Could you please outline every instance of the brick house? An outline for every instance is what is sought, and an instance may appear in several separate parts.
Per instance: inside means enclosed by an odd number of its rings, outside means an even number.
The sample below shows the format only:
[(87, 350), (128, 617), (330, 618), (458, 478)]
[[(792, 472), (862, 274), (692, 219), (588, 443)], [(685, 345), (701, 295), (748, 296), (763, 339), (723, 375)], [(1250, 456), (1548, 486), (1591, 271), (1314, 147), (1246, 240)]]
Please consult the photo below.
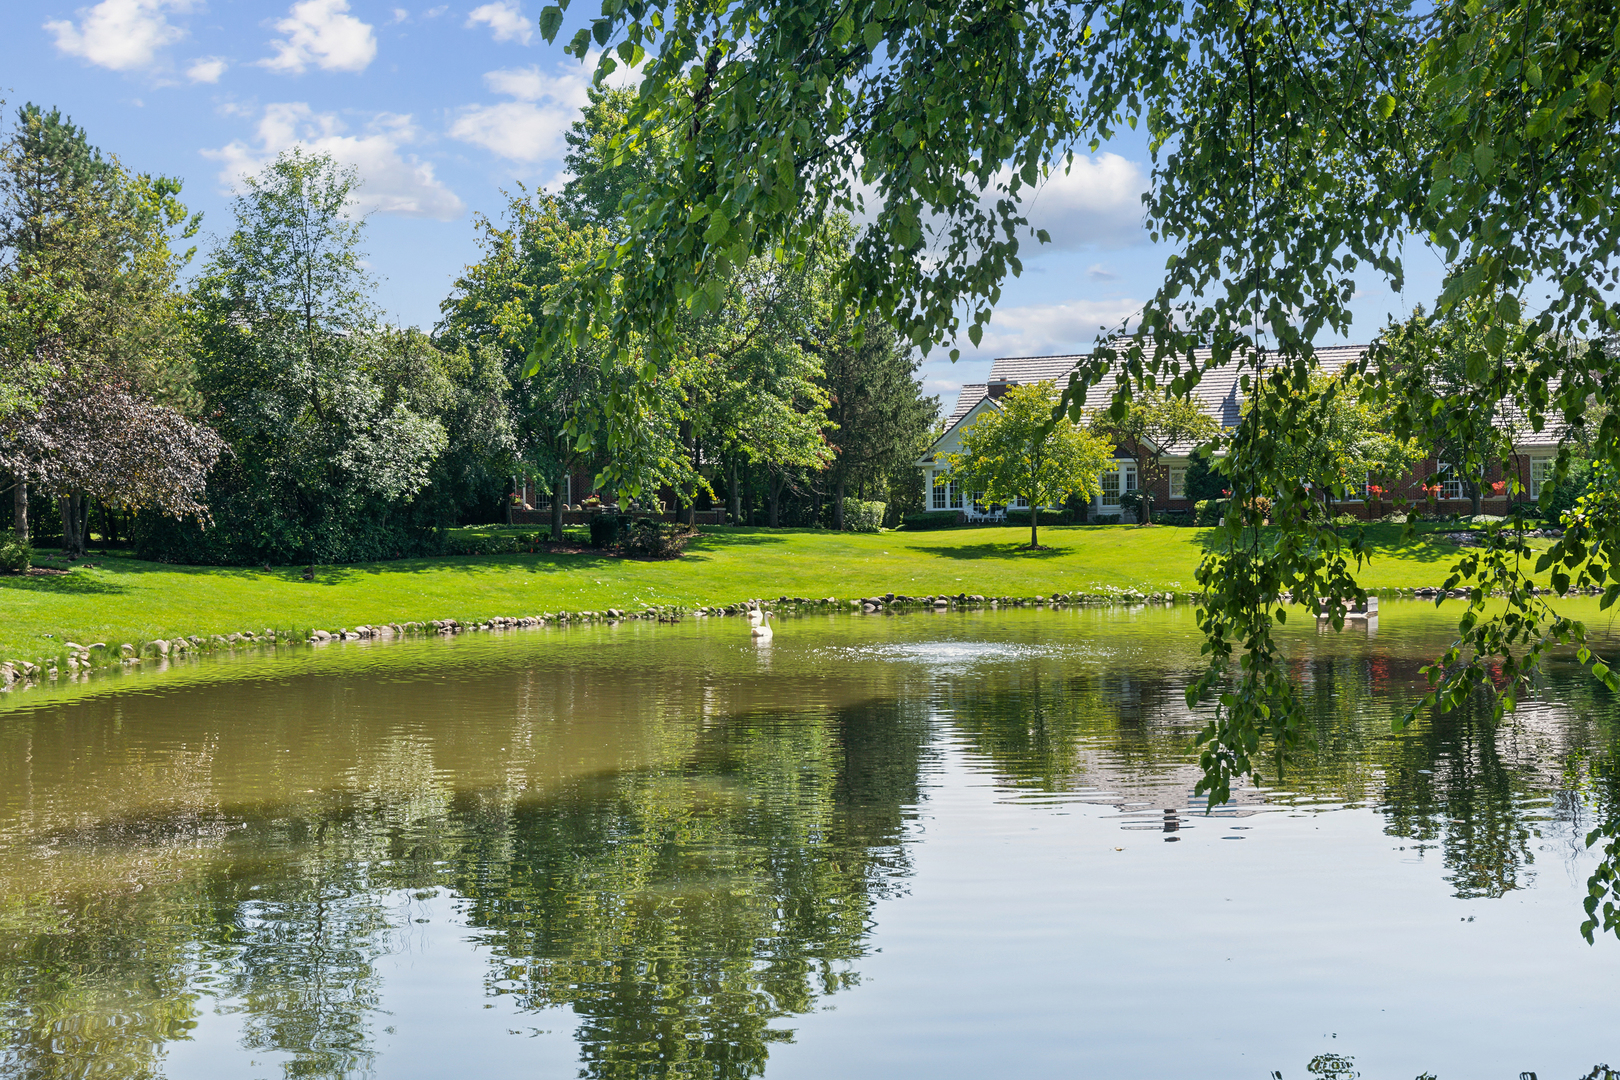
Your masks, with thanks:
[[(1004, 511), (974, 503), (974, 493), (958, 490), (958, 485), (941, 478), (950, 470), (943, 457), (961, 450), (961, 434), (986, 411), (999, 408), (997, 401), (1010, 387), (1049, 381), (1062, 389), (1072, 370), (1087, 357), (1083, 355), (996, 358), (987, 383), (965, 385), (942, 433), (916, 465), (921, 469), (925, 505), (929, 511), (958, 511), (968, 521), (1001, 519)], [(1555, 429), (1537, 433), (1526, 431), (1516, 438), (1511, 467), (1523, 488), (1515, 501), (1534, 502), (1557, 454), (1559, 435)], [(1114, 467), (1100, 477), (1102, 494), (1089, 502), (1087, 520), (1119, 514), (1122, 521), (1135, 520), (1119, 503), (1120, 493), (1138, 488), (1143, 462), (1137, 447), (1125, 444), (1115, 446)], [(1205, 371), (1192, 395), (1223, 429), (1237, 426), (1243, 403), (1239, 382), (1240, 373), (1233, 365)], [(1445, 474), (1443, 465), (1432, 457), (1420, 463), (1392, 489), (1369, 501), (1365, 489), (1360, 497), (1336, 503), (1336, 510), (1369, 519), (1390, 511), (1394, 497), (1404, 496), (1410, 505), (1428, 500), (1422, 488), (1423, 477)], [(1191, 447), (1166, 447), (1160, 460), (1166, 474), (1154, 481), (1151, 493), (1155, 511), (1190, 512), (1194, 504), (1184, 489)], [(1315, 352), (1322, 371), (1333, 374), (1364, 354), (1366, 345), (1321, 347)], [(1441, 513), (1469, 513), (1473, 507), (1461, 481), (1442, 481), (1436, 504)], [(1505, 492), (1484, 491), (1481, 508), (1483, 513), (1505, 514), (1509, 498)], [(1113, 392), (1113, 378), (1107, 376), (1088, 392), (1088, 403), (1105, 402)], [(1505, 479), (1499, 466), (1485, 480), (1486, 486)]]

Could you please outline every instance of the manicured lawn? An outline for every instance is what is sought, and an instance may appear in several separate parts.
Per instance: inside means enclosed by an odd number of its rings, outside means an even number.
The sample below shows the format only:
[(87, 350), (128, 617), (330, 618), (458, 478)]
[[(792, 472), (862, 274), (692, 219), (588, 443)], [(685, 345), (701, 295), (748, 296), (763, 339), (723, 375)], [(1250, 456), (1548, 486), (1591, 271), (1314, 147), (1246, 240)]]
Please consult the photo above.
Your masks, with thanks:
[[(653, 605), (715, 605), (756, 597), (850, 598), (892, 591), (912, 595), (971, 593), (1012, 596), (1134, 588), (1146, 591), (1189, 591), (1210, 530), (1167, 527), (1043, 527), (1040, 539), (1053, 550), (1027, 553), (1028, 529), (984, 528), (866, 534), (733, 528), (708, 528), (678, 561), (639, 561), (590, 553), (454, 557), (319, 568), (315, 582), (301, 581), (301, 569), (194, 568), (93, 555), (69, 575), (0, 578), (0, 658), (27, 659), (54, 652), (63, 640), (125, 642), (271, 628), (333, 628), (392, 621), (527, 615), (558, 611)], [(1368, 589), (1441, 585), (1456, 547), (1420, 539), (1402, 544), (1397, 526), (1376, 526), (1372, 534), (1382, 547), (1360, 579)]]

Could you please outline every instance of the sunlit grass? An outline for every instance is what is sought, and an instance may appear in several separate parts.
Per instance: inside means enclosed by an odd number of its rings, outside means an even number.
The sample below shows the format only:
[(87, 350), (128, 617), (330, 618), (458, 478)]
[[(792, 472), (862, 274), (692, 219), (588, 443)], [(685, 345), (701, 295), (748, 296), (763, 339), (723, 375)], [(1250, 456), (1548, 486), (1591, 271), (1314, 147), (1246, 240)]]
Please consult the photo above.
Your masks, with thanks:
[[(1167, 527), (1043, 527), (1040, 538), (1047, 550), (1027, 552), (1028, 528), (982, 528), (872, 534), (732, 528), (706, 529), (678, 561), (641, 561), (597, 554), (454, 557), (321, 567), (313, 582), (301, 580), (302, 567), (264, 569), (182, 567), (93, 554), (68, 575), (0, 579), (0, 657), (26, 658), (53, 651), (60, 641), (121, 643), (185, 635), (295, 627), (337, 628), (377, 622), (438, 618), (473, 619), (640, 605), (713, 605), (756, 597), (850, 598), (888, 592), (916, 595), (974, 593), (996, 596), (1103, 592), (1127, 588), (1185, 592), (1193, 587), (1194, 571), (1214, 530)], [(1374, 526), (1377, 557), (1359, 576), (1365, 587), (1387, 589), (1441, 584), (1456, 547), (1423, 539), (1403, 543), (1396, 526)]]

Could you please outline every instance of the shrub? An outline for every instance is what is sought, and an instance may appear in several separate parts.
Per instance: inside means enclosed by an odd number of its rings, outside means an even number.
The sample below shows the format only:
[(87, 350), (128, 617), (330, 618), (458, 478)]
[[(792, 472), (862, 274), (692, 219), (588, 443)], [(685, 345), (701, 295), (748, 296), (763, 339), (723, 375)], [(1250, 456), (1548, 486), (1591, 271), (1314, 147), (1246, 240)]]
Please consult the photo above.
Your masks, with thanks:
[(1104, 515), (1098, 515), (1095, 520), (1097, 525), (1117, 525), (1121, 523), (1122, 515), (1118, 514), (1106, 514)]
[[(1042, 509), (1039, 518), (1039, 525), (1068, 525), (1074, 523), (1074, 514), (1066, 509)], [(1009, 509), (1006, 514), (1006, 525), (1029, 527), (1031, 514), (1028, 509), (1017, 510)]]
[(488, 555), (513, 554), (526, 551), (549, 538), (548, 529), (532, 533), (477, 532), (452, 535), (446, 538), (444, 545), (444, 553), (450, 555)]
[(604, 513), (593, 516), (589, 521), (590, 544), (593, 548), (602, 549), (614, 547), (619, 543), (624, 526), (625, 519), (617, 515)]
[(885, 507), (884, 502), (859, 500), (851, 497), (845, 497), (842, 503), (844, 526), (847, 531), (873, 533), (881, 530)]
[(619, 531), (620, 544), (625, 553), (653, 557), (670, 557), (678, 555), (686, 545), (696, 534), (675, 524), (662, 522), (651, 518), (630, 519)]
[(34, 550), (27, 541), (19, 538), (13, 530), (0, 530), (0, 571), (13, 572), (24, 572), (31, 567), (34, 554)]
[(1199, 500), (1195, 505), (1194, 511), (1195, 525), (1209, 527), (1218, 525), (1225, 515), (1228, 499), (1212, 499)]
[(903, 523), (905, 528), (912, 530), (934, 529), (955, 527), (961, 523), (962, 515), (956, 511), (938, 512), (940, 511), (908, 514), (904, 516)]

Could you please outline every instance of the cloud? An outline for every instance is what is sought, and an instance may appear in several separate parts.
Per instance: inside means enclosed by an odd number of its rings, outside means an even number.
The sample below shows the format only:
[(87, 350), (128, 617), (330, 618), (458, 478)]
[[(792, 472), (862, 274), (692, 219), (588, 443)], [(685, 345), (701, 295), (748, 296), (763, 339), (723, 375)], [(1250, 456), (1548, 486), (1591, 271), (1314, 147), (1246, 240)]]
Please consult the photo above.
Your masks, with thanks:
[(62, 20), (46, 22), (43, 28), (54, 35), (57, 48), (66, 54), (80, 57), (96, 65), (119, 71), (145, 68), (155, 63), (161, 50), (185, 36), (185, 30), (167, 23), (167, 12), (184, 13), (191, 9), (190, 0), (105, 0), (93, 7), (78, 9), (79, 23)]
[(392, 18), (389, 25), (403, 23), (409, 19), (409, 10), (402, 8), (392, 8)]
[(1090, 266), (1087, 271), (1087, 279), (1094, 282), (1109, 282), (1117, 280), (1118, 276), (1101, 263), (1097, 263)]
[(306, 103), (282, 103), (267, 105), (257, 124), (255, 146), (239, 140), (217, 150), (203, 150), (204, 157), (221, 163), (220, 180), (228, 188), (235, 188), (243, 176), (255, 173), (280, 152), (294, 146), (329, 155), (341, 164), (355, 166), (363, 183), (354, 200), (355, 210), (450, 221), (461, 216), (465, 208), (460, 198), (435, 177), (432, 164), (401, 153), (401, 148), (415, 141), (419, 134), (408, 115), (377, 113), (362, 134), (350, 135), (335, 113), (316, 113)]
[(275, 29), (286, 37), (271, 42), (278, 55), (259, 61), (261, 66), (280, 73), (300, 74), (312, 63), (324, 70), (358, 72), (367, 67), (376, 54), (377, 45), (372, 26), (349, 14), (347, 0), (302, 0), (291, 7), (289, 16), (275, 23)]
[(1077, 300), (1068, 303), (997, 308), (979, 346), (975, 351), (964, 341), (958, 343), (965, 357), (971, 352), (981, 358), (1021, 355), (1055, 355), (1088, 350), (1103, 330), (1114, 331), (1123, 320), (1136, 314), (1142, 308), (1142, 301), (1129, 298), (1112, 298), (1100, 300)]
[(473, 9), (464, 25), (469, 29), (481, 24), (489, 26), (495, 42), (516, 41), (527, 46), (533, 37), (534, 25), (522, 12), (519, 0), (498, 0)]
[[(1116, 154), (1106, 152), (1092, 156), (1077, 155), (1067, 173), (1058, 168), (1030, 195), (1021, 192), (1024, 212), (1033, 228), (1047, 230), (1052, 240), (1049, 244), (1024, 246), (1021, 255), (1093, 247), (1117, 248), (1148, 242), (1140, 197), (1149, 185), (1142, 166)], [(984, 198), (988, 203), (996, 198), (996, 187), (1011, 178), (1005, 169)]]
[(187, 77), (194, 83), (217, 83), (227, 69), (227, 61), (219, 57), (204, 57), (193, 60), (186, 72)]
[(516, 99), (508, 102), (463, 108), (448, 132), (454, 138), (481, 146), (509, 160), (532, 162), (561, 156), (564, 134), (588, 101), (587, 93), (594, 62), (588, 57), (585, 64), (566, 62), (557, 66), (556, 73), (545, 73), (537, 66), (491, 71), (484, 75), (485, 84), (492, 92)]

